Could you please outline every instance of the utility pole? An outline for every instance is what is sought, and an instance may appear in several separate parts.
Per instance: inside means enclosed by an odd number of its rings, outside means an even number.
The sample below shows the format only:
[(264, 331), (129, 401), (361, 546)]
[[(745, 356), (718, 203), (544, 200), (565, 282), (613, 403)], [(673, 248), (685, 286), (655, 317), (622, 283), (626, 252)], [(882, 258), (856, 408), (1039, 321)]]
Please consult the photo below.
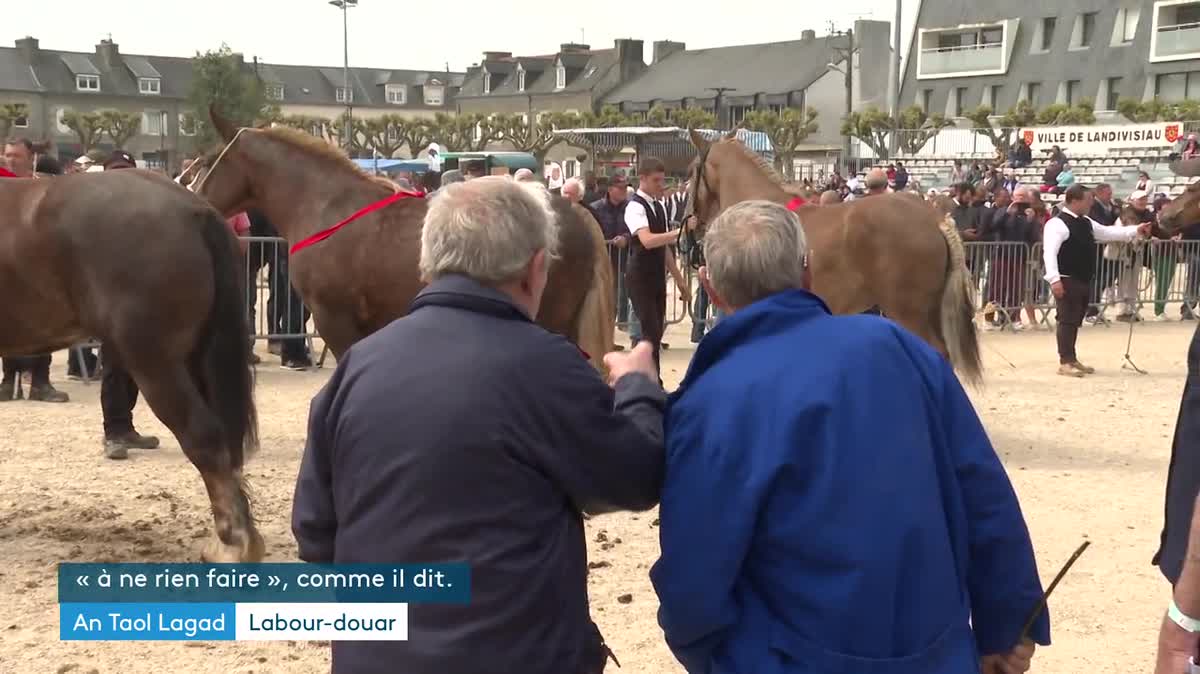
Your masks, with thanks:
[[(844, 31), (834, 31), (830, 36), (843, 36), (846, 42), (842, 47), (834, 46), (833, 51), (843, 60), (843, 65), (839, 67), (833, 63), (829, 64), (830, 69), (843, 71), (845, 83), (845, 115), (847, 120), (853, 112), (853, 78), (854, 56), (858, 51), (852, 29)], [(850, 164), (852, 148), (852, 138), (847, 134), (843, 139), (842, 162), (848, 177), (852, 168)]]
[(707, 87), (706, 90), (715, 91), (714, 108), (717, 118), (717, 125), (723, 130), (727, 130), (733, 126), (732, 121), (729, 117), (727, 106), (724, 105), (724, 93), (731, 91), (735, 91), (738, 89), (731, 87)]
[(902, 6), (902, 0), (895, 0), (895, 17), (893, 27), (892, 72), (891, 84), (892, 94), (889, 103), (891, 117), (894, 123), (894, 127), (889, 139), (889, 158), (894, 158), (898, 151), (898, 136), (901, 131), (899, 127), (901, 75), (900, 70), (901, 34)]
[(353, 145), (353, 126), (352, 117), (353, 113), (352, 90), (350, 83), (348, 51), (348, 9), (358, 5), (358, 0), (330, 0), (329, 4), (341, 9), (343, 14), (344, 64), (344, 84), (343, 88), (344, 100), (346, 105), (345, 122), (343, 133), (343, 140), (347, 154), (351, 153)]

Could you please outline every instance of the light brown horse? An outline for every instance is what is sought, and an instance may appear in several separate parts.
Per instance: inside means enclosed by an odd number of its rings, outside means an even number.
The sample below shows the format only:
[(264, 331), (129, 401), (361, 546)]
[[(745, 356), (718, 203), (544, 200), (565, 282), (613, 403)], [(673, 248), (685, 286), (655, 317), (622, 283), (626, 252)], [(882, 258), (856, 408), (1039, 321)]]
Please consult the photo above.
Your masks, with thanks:
[[(810, 246), (813, 289), (836, 314), (859, 313), (876, 306), (889, 317), (944, 353), (969, 383), (981, 382), (982, 368), (974, 320), (973, 288), (965, 265), (963, 246), (953, 225), (918, 196), (907, 194), (869, 196), (849, 203), (824, 206), (804, 205), (797, 210)], [(712, 143), (693, 131), (690, 137), (699, 154), (691, 169), (689, 208), (699, 222), (698, 232), (727, 207), (748, 200), (765, 200), (787, 205), (794, 196), (783, 179), (765, 160), (748, 149), (732, 133)]]
[(255, 527), (241, 474), (245, 455), (256, 446), (257, 434), (241, 274), (237, 243), (220, 214), (202, 200), (163, 177), (142, 170), (130, 169), (41, 179), (0, 178), (0, 355), (19, 356), (62, 349), (92, 336), (104, 342), (106, 358), (126, 368), (152, 410), (177, 438), (186, 456), (200, 472), (210, 497), (217, 537), (203, 554), (206, 562), (260, 561), (264, 542)]
[[(394, 193), (394, 188), (360, 170), (342, 152), (318, 138), (289, 128), (238, 129), (214, 112), (212, 122), (227, 144), (197, 179), (197, 192), (226, 215), (257, 207), (291, 245)], [(407, 313), (410, 303), (423, 286), (418, 269), (421, 230), (427, 207), (426, 199), (408, 197), (354, 221), (321, 242), (298, 251), (288, 263), (293, 284), (311, 310), (318, 331), (336, 358), (358, 341)], [(594, 366), (601, 370), (603, 355), (612, 349), (615, 317), (606, 296), (613, 291), (602, 232), (582, 221), (567, 200), (555, 197), (552, 204), (558, 217), (560, 258), (552, 265), (537, 323), (570, 339), (588, 354)]]
[(1184, 192), (1171, 200), (1159, 213), (1158, 224), (1167, 234), (1172, 236), (1180, 233), (1184, 230), (1200, 223), (1200, 182), (1189, 184)]

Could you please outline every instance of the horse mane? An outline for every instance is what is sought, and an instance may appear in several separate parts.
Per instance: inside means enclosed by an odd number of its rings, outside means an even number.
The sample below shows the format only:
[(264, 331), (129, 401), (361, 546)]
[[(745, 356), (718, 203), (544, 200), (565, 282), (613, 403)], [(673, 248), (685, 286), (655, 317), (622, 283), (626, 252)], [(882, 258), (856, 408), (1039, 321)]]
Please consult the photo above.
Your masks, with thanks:
[(766, 158), (753, 151), (737, 138), (721, 139), (717, 144), (725, 144), (734, 149), (744, 158), (756, 165), (771, 182), (790, 194), (798, 196), (804, 196), (789, 186), (793, 185), (782, 176)]
[(329, 163), (373, 182), (377, 182), (375, 176), (363, 170), (339, 149), (322, 139), (300, 130), (284, 126), (277, 126), (259, 130), (266, 136), (280, 141), (314, 158), (324, 160)]

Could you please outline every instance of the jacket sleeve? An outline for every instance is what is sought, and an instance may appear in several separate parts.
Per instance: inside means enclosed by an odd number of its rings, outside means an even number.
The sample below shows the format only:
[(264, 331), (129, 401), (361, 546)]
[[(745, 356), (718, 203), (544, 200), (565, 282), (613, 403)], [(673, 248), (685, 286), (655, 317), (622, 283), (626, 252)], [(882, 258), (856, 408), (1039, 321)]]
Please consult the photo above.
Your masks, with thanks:
[(547, 428), (544, 438), (530, 438), (525, 444), (534, 461), (561, 485), (579, 510), (593, 515), (620, 510), (646, 510), (658, 503), (664, 465), (663, 418), (666, 396), (657, 383), (640, 374), (625, 375), (613, 389), (606, 385), (579, 350), (567, 341), (556, 337), (554, 345), (530, 359), (535, 370), (522, 379), (527, 385), (523, 413), (530, 416), (514, 425), (514, 433), (521, 434), (521, 428)]
[[(1041, 598), (1043, 588), (1039, 577), (1031, 539), (1018, 501), (1009, 479), (960, 383), (948, 365), (942, 363), (946, 438), (950, 445), (967, 520), (968, 540), (967, 588), (970, 596), (972, 625), (981, 655), (1007, 652), (1017, 645), (1022, 627)], [(1039, 645), (1050, 645), (1050, 623), (1047, 609), (1042, 609), (1029, 635)]]
[(751, 453), (737, 451), (740, 440), (708, 433), (686, 409), (687, 402), (674, 402), (668, 422), (668, 464), (660, 508), (660, 557), (649, 573), (660, 602), (658, 619), (669, 648), (688, 672), (709, 672), (714, 656), (740, 618), (741, 610), (733, 593), (756, 526), (771, 477), (754, 470)]
[(298, 545), (299, 556), (302, 560), (313, 563), (328, 563), (333, 561), (337, 526), (332, 487), (333, 429), (336, 420), (332, 411), (346, 360), (345, 356), (334, 375), (314, 398), (310, 407), (307, 441), (303, 455), (293, 501), (292, 518), (292, 529)]

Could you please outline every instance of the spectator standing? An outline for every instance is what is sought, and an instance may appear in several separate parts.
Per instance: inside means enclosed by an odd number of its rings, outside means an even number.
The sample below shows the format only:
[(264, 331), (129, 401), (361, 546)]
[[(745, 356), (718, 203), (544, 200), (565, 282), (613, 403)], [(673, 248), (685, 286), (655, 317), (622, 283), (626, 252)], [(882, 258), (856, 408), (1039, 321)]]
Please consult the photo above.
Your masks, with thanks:
[(1004, 172), (1004, 178), (1001, 183), (1001, 186), (1011, 194), (1015, 194), (1021, 184), (1015, 174), (1014, 170), (1010, 168), (1006, 168)]
[[(700, 345), (668, 411), (668, 458), (661, 503), (661, 556), (650, 572), (660, 602), (659, 623), (675, 656), (689, 672), (919, 672), (929, 674), (979, 672), (1025, 672), (1035, 645), (1019, 641), (1022, 627), (1042, 593), (1032, 543), (1013, 488), (969, 400), (944, 357), (891, 321), (871, 316), (833, 316), (820, 298), (809, 292), (808, 248), (797, 216), (774, 202), (748, 201), (729, 208), (711, 224), (704, 241), (707, 264), (701, 276), (714, 302), (731, 312)], [(1048, 645), (1051, 622), (1043, 610), (1033, 624), (1032, 639)]]
[(871, 170), (867, 175), (864, 184), (866, 191), (864, 196), (873, 196), (885, 194), (888, 192), (889, 179), (887, 175), (883, 170), (877, 168)]
[[(1194, 498), (1190, 513), (1186, 511), (1187, 498), (1179, 498), (1176, 503), (1171, 503), (1169, 490), (1168, 504), (1177, 510), (1172, 514), (1179, 520), (1174, 523), (1173, 544), (1186, 546), (1186, 555), (1181, 554), (1185, 548), (1180, 547), (1171, 561), (1178, 570), (1172, 581), (1174, 586), (1172, 600), (1163, 618), (1160, 628), (1155, 674), (1175, 674), (1194, 671), (1197, 655), (1200, 650), (1200, 619), (1193, 616), (1200, 616), (1200, 497)], [(1185, 386), (1185, 397), (1193, 377), (1200, 376), (1193, 353), (1198, 347), (1195, 336), (1189, 351), (1189, 384)], [(1182, 412), (1177, 427), (1177, 436), (1184, 423)], [(1190, 478), (1188, 486), (1195, 487), (1194, 475)], [(1187, 497), (1190, 493), (1179, 493), (1177, 497)], [(1171, 469), (1174, 474), (1175, 466), (1173, 455)]]
[(1173, 238), (1178, 241), (1179, 236), (1171, 237), (1158, 225), (1157, 210), (1167, 202), (1158, 202), (1152, 210), (1149, 205), (1149, 195), (1142, 191), (1135, 191), (1131, 196), (1129, 203), (1122, 209), (1121, 220), (1125, 225), (1137, 225), (1147, 222), (1152, 224), (1151, 238), (1155, 241), (1144, 254), (1143, 266), (1152, 271), (1155, 280), (1154, 299), (1154, 320), (1161, 322), (1168, 320), (1165, 313), (1166, 303), (1179, 261), (1178, 250), (1169, 241)]
[(1095, 369), (1080, 363), (1076, 353), (1076, 339), (1088, 304), (1090, 284), (1095, 274), (1096, 242), (1129, 242), (1140, 233), (1149, 234), (1150, 226), (1133, 227), (1119, 226), (1105, 227), (1085, 216), (1091, 209), (1092, 193), (1082, 185), (1074, 185), (1066, 190), (1064, 205), (1058, 215), (1047, 222), (1043, 231), (1043, 248), (1046, 279), (1056, 300), (1057, 320), (1057, 343), (1060, 362), (1058, 375), (1078, 377), (1094, 373)]
[(1005, 245), (1000, 248), (990, 267), (990, 300), (995, 306), (1004, 309), (1001, 320), (1007, 317), (1014, 329), (1021, 330), (1038, 325), (1032, 307), (1026, 307), (1027, 321), (1021, 321), (1021, 308), (1023, 301), (1029, 246), (1037, 242), (1040, 234), (1029, 188), (1020, 186), (1009, 200), (1006, 190), (997, 194), (997, 207), (994, 212), (990, 231), (992, 240)]
[[(1141, 320), (1137, 313), (1137, 279), (1133, 248), (1123, 244), (1111, 244), (1105, 247), (1102, 260), (1099, 264), (1099, 282), (1092, 285), (1092, 304), (1087, 315), (1098, 314), (1101, 290), (1120, 304), (1117, 320), (1124, 322)], [(1114, 200), (1110, 184), (1102, 183), (1093, 188), (1094, 200), (1088, 217), (1104, 226), (1112, 226), (1122, 221), (1121, 207)], [(1144, 220), (1126, 224), (1141, 224), (1151, 220)]]
[(630, 317), (629, 302), (626, 284), (624, 280), (632, 235), (625, 224), (624, 214), (627, 203), (627, 178), (622, 174), (616, 174), (610, 178), (605, 197), (592, 203), (591, 208), (599, 223), (608, 246), (613, 272), (618, 324), (627, 324)]
[[(30, 372), (30, 383), (27, 400), (51, 403), (64, 403), (70, 401), (67, 393), (57, 390), (50, 382), (49, 372), (52, 361), (52, 354), (22, 357), (9, 357), (0, 359), (0, 402), (10, 401), (14, 399), (21, 372)], [(17, 138), (7, 142), (4, 147), (4, 158), (14, 178), (34, 178), (35, 156), (33, 144), (28, 138)]]
[(968, 176), (968, 172), (964, 168), (961, 160), (954, 160), (950, 175), (950, 183), (953, 185), (959, 185), (966, 181)]
[(333, 642), (332, 672), (599, 674), (610, 652), (588, 612), (587, 552), (582, 515), (652, 508), (658, 499), (663, 470), (663, 391), (657, 385), (649, 344), (605, 359), (614, 388), (610, 389), (573, 344), (535, 324), (558, 234), (545, 188), (494, 176), (449, 186), (430, 205), (423, 226), (419, 267), (428, 285), (414, 301), (408, 314), (355, 344), (340, 360), (332, 378), (312, 402), (307, 443), (293, 501), (292, 525), (302, 560), (317, 563), (465, 562), (471, 566), (471, 603), (464, 606), (413, 605), (408, 608), (408, 641)]
[[(251, 244), (249, 259), (252, 267), (249, 276), (255, 279), (262, 266), (269, 265), (268, 274), (269, 298), (266, 304), (268, 321), (267, 332), (273, 334), (298, 335), (278, 338), (275, 342), (283, 369), (297, 371), (307, 370), (313, 366), (307, 337), (297, 336), (306, 334), (310, 314), (299, 293), (290, 282), (287, 248), (255, 242)], [(251, 236), (277, 238), (279, 233), (262, 212), (255, 208), (247, 212)], [(250, 294), (250, 314), (252, 326), (254, 322), (256, 292), (249, 288)]]
[(898, 192), (904, 191), (908, 187), (909, 177), (908, 173), (902, 162), (896, 161), (896, 171), (894, 179), (894, 189)]
[(979, 219), (979, 209), (974, 203), (975, 195), (973, 186), (968, 183), (961, 183), (956, 186), (953, 198), (954, 207), (950, 214), (959, 232), (961, 238), (965, 241), (974, 241), (978, 239)]

